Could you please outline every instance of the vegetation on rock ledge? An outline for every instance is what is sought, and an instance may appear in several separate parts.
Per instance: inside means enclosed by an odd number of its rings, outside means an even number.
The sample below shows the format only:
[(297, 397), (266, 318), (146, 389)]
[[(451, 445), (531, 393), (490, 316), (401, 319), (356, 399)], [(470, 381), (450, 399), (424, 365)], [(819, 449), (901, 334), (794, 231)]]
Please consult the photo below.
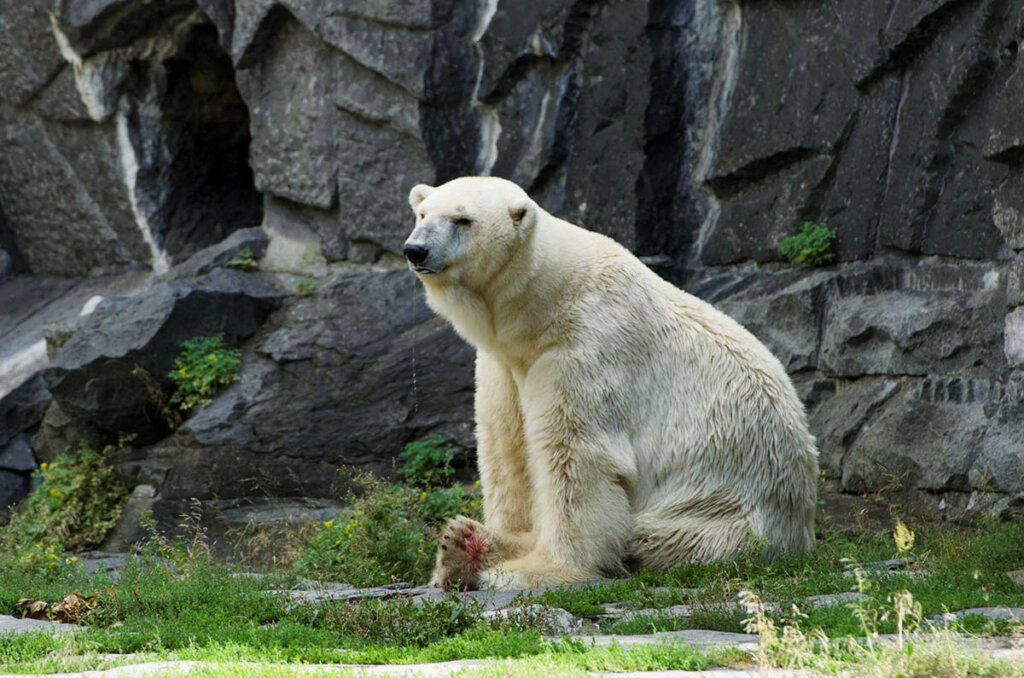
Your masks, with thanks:
[(50, 463), (42, 463), (34, 475), (39, 485), (11, 516), (10, 522), (0, 530), (0, 568), (25, 567), (47, 571), (56, 568), (67, 552), (80, 551), (97, 546), (118, 521), (128, 491), (111, 456), (117, 449), (111, 445), (98, 452), (83, 442), (77, 450), (68, 450)]
[(170, 398), (169, 404), (184, 412), (211, 402), (212, 396), (219, 387), (228, 385), (238, 380), (240, 353), (239, 349), (232, 349), (224, 347), (222, 334), (208, 337), (195, 337), (181, 342), (182, 351), (173, 363), (173, 368), (167, 375), (176, 386), (176, 390)]
[(780, 244), (780, 250), (791, 263), (815, 266), (823, 265), (834, 261), (835, 255), (832, 248), (836, 235), (836, 231), (828, 228), (824, 220), (820, 225), (810, 221), (802, 222), (800, 233), (782, 240)]

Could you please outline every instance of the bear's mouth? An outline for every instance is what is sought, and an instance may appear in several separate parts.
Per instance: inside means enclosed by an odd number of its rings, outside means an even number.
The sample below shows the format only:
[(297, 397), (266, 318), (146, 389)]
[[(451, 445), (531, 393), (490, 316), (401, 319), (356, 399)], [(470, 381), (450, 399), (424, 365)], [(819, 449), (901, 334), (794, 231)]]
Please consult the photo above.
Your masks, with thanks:
[(436, 273), (436, 271), (432, 269), (426, 267), (420, 266), (412, 266), (412, 270), (418, 274), (427, 275), (432, 275)]

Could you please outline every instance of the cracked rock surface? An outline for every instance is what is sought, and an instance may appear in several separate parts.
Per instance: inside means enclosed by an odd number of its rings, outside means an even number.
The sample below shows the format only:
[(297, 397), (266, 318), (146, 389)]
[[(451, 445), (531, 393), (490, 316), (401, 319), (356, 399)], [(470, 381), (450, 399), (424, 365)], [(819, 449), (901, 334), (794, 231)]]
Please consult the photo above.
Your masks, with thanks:
[[(135, 482), (157, 488), (156, 511), (171, 517), (191, 495), (234, 513), (258, 504), (237, 485), (263, 468), (271, 495), (322, 506), (338, 463), (387, 470), (404, 444), (437, 432), (471, 455), (471, 351), (425, 309), (412, 276), (394, 266), (410, 223), (405, 197), (411, 185), (487, 173), (519, 181), (548, 211), (622, 241), (665, 277), (732, 313), (777, 354), (803, 395), (821, 451), (826, 513), (843, 513), (863, 495), (899, 502), (907, 511), (951, 521), (982, 514), (1013, 519), (1024, 509), (1024, 159), (1023, 0), (803, 3), (780, 0), (489, 0), (281, 0), (64, 0), (60, 2), (0, 0), (0, 202), (0, 506), (15, 501), (27, 491), (26, 459), (39, 461), (74, 438), (102, 437), (112, 427), (143, 428), (128, 461)], [(317, 277), (314, 295), (281, 294), (280, 311), (255, 313), (237, 338), (244, 352), (243, 379), (173, 435), (139, 416), (137, 384), (103, 404), (76, 399), (74, 384), (96, 371), (83, 362), (38, 394), (46, 329), (75, 324), (86, 285), (138, 274), (129, 286), (155, 305), (170, 285), (202, 286), (242, 240), (278, 273)], [(807, 220), (835, 228), (834, 264), (820, 270), (785, 264), (777, 244)], [(118, 337), (133, 321), (108, 316), (85, 329), (96, 339)], [(280, 293), (293, 292), (296, 279), (277, 278)]]

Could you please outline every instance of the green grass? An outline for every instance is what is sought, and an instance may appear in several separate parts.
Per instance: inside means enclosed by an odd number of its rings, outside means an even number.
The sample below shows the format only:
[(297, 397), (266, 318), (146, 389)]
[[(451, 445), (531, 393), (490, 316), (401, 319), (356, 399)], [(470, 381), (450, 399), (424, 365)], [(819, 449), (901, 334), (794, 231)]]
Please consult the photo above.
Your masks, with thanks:
[[(392, 663), (405, 664), (474, 658), (504, 661), (476, 672), (512, 671), (513, 676), (543, 670), (558, 676), (590, 671), (687, 668), (738, 663), (738, 655), (703, 653), (682, 646), (597, 649), (578, 641), (557, 643), (544, 637), (527, 614), (513, 623), (484, 620), (479, 604), (453, 598), (417, 605), (403, 598), (384, 601), (298, 603), (272, 591), (292, 588), (297, 578), (288, 572), (270, 573), (262, 577), (242, 576), (235, 565), (213, 559), (199, 544), (152, 544), (143, 559), (130, 565), (116, 578), (88, 574), (63, 557), (55, 567), (0, 568), (0, 614), (17, 614), (19, 597), (57, 601), (72, 592), (100, 593), (100, 606), (79, 621), (88, 628), (70, 635), (27, 634), (0, 637), (0, 667), (9, 672), (47, 672), (104, 668), (118, 663), (170, 659), (225, 663), (224, 667), (206, 667), (202, 675), (251, 675), (241, 661), (259, 665)], [(642, 572), (631, 578), (545, 592), (530, 601), (563, 608), (578, 615), (596, 617), (612, 602), (643, 610), (686, 604), (694, 610), (692, 618), (653, 612), (628, 621), (601, 621), (602, 631), (626, 635), (691, 628), (742, 631), (745, 614), (733, 607), (740, 591), (752, 591), (763, 600), (779, 602), (787, 616), (791, 602), (800, 608), (799, 628), (809, 634), (816, 629), (829, 638), (864, 636), (856, 611), (880, 634), (896, 631), (893, 596), (909, 591), (925, 619), (949, 610), (988, 606), (1024, 607), (1024, 593), (1005, 573), (1024, 566), (1024, 524), (992, 523), (970, 530), (916, 528), (915, 571), (870, 575), (864, 584), (845, 574), (850, 564), (896, 557), (891, 535), (826, 534), (813, 554), (764, 562), (752, 557), (729, 563), (690, 564), (665, 573)], [(968, 616), (957, 630), (988, 635), (1018, 634), (1020, 625)], [(859, 589), (868, 597), (864, 602), (810, 610), (806, 597)], [(838, 662), (861, 656), (831, 647), (827, 660)]]
[[(578, 588), (549, 591), (538, 597), (541, 602), (584, 616), (601, 614), (605, 603), (624, 602), (633, 609), (734, 602), (740, 590), (752, 590), (764, 600), (779, 602), (786, 608), (796, 603), (808, 617), (803, 626), (819, 626), (830, 635), (848, 635), (861, 630), (845, 604), (811, 611), (803, 602), (811, 595), (836, 594), (857, 589), (856, 579), (848, 574), (849, 565), (856, 562), (874, 562), (898, 556), (889, 534), (851, 536), (829, 532), (819, 542), (814, 553), (807, 556), (787, 556), (768, 563), (742, 561), (727, 563), (689, 564), (667, 573), (644, 572), (632, 578)], [(1024, 567), (1024, 526), (1010, 523), (991, 523), (972, 530), (918, 528), (915, 566), (931, 576), (919, 576), (914, 572), (873, 573), (866, 593), (870, 598), (869, 606), (884, 603), (889, 595), (904, 589), (911, 592), (927, 618), (947, 610), (989, 606), (1024, 607), (1024, 591), (1014, 585), (1005, 572)], [(727, 631), (737, 630), (734, 617), (713, 614), (702, 620), (703, 628)], [(879, 632), (887, 633), (893, 630), (891, 619), (879, 623)]]
[[(559, 676), (587, 676), (596, 671), (702, 670), (710, 667), (730, 665), (748, 661), (747, 654), (723, 649), (705, 653), (684, 645), (657, 644), (634, 647), (609, 646), (597, 648), (580, 641), (555, 642), (544, 641), (544, 645), (528, 655), (513, 654), (491, 660), (479, 667), (468, 667), (455, 674), (461, 676), (533, 676), (545, 674)], [(189, 675), (216, 677), (323, 676), (359, 676), (368, 674), (356, 668), (338, 670), (329, 666), (315, 667), (258, 659), (254, 660), (229, 655), (235, 648), (222, 648), (222, 652), (192, 653), (147, 657), (145, 661), (203, 661), (206, 665), (190, 668)], [(98, 660), (38, 665), (35, 670), (47, 671), (88, 670), (111, 668), (120, 664), (114, 660)], [(436, 653), (422, 653), (418, 658), (402, 662), (407, 664), (450, 660), (438, 658)], [(345, 656), (345, 663), (353, 663), (350, 656)]]

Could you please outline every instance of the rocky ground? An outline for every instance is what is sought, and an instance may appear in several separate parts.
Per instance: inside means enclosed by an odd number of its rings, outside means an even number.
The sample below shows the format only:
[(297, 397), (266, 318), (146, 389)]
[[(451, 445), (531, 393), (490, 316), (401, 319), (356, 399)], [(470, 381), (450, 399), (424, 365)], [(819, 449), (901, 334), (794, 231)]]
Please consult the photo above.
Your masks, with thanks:
[[(287, 597), (296, 604), (314, 604), (332, 601), (383, 600), (405, 598), (421, 603), (457, 595), (464, 600), (480, 603), (486, 618), (528, 617), (553, 639), (583, 640), (594, 647), (651, 645), (689, 645), (701, 650), (735, 647), (750, 654), (753, 663), (762, 640), (755, 634), (696, 629), (623, 635), (603, 630), (618, 622), (641, 619), (653, 615), (681, 618), (690, 617), (691, 609), (684, 605), (634, 610), (620, 603), (606, 603), (600, 613), (577, 617), (563, 609), (533, 602), (537, 596), (562, 588), (496, 592), (474, 591), (455, 594), (402, 584), (360, 589), (343, 584), (305, 580), (291, 590), (267, 589), (266, 595)], [(369, 675), (448, 675), (501, 664), (500, 660), (464, 660), (399, 666), (338, 664), (302, 665), (301, 672), (331, 672), (352, 668)], [(119, 676), (168, 675), (218, 667), (217, 662), (168, 661), (152, 662), (143, 654), (110, 656), (108, 660), (128, 665), (102, 670), (57, 675), (111, 678)], [(1024, 636), (981, 637), (958, 634), (945, 634), (946, 651), (975, 653), (1007, 661), (1024, 673)], [(933, 633), (969, 614), (996, 620), (1024, 620), (1024, 608), (988, 607), (948, 611), (929, 620)], [(0, 635), (31, 632), (74, 633), (79, 627), (73, 624), (0, 616)], [(636, 675), (711, 676), (812, 676), (825, 674), (762, 667), (756, 671), (748, 669), (711, 669), (699, 672), (679, 671), (640, 673)], [(834, 608), (845, 609), (866, 599), (850, 576), (850, 592), (810, 597), (804, 603), (805, 609)], [(81, 565), (89, 572), (106, 572), (116, 575), (128, 560), (123, 554), (93, 552), (81, 555)], [(909, 563), (904, 559), (861, 564), (861, 568), (877, 577), (900, 571)], [(717, 610), (745, 610), (749, 616), (756, 610), (738, 601), (713, 605)], [(779, 611), (779, 604), (764, 600), (760, 606), (767, 614)], [(1024, 582), (1024, 570), (1008, 573), (1013, 581)], [(895, 635), (877, 636), (882, 643), (900, 642)], [(926, 643), (928, 636), (917, 631), (916, 642)], [(927, 571), (916, 571), (917, 576), (930, 577)], [(660, 593), (678, 593), (666, 589)], [(596, 582), (571, 589), (602, 583)]]

